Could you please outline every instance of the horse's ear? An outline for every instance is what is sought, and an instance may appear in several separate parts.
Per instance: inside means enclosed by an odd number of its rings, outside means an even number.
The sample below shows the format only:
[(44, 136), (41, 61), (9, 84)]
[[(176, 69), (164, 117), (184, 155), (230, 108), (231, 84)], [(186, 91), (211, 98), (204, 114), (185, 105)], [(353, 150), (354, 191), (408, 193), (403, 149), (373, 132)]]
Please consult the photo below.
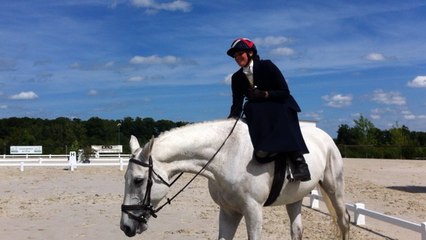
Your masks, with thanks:
[(151, 153), (154, 142), (154, 136), (152, 136), (152, 137), (147, 145), (149, 147), (147, 149), (148, 153)]
[(131, 153), (134, 153), (139, 147), (140, 149), (140, 145), (137, 138), (135, 136), (131, 135), (130, 142), (129, 141), (130, 145)]

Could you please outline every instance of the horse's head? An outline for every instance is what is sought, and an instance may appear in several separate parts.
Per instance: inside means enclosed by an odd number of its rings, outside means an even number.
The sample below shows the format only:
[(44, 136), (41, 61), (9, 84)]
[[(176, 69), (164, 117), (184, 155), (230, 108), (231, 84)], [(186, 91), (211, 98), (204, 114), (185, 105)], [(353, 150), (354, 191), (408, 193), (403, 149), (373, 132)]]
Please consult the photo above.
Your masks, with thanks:
[(125, 176), (125, 187), (124, 198), (122, 206), (122, 213), (120, 225), (121, 230), (129, 237), (133, 236), (137, 233), (141, 233), (147, 229), (147, 223), (150, 216), (156, 217), (155, 212), (156, 214), (155, 208), (158, 204), (166, 195), (169, 189), (167, 176), (164, 172), (151, 156), (151, 150), (155, 139), (151, 139), (142, 150), (136, 137), (132, 136), (130, 142), (130, 147), (133, 154), (129, 162)]

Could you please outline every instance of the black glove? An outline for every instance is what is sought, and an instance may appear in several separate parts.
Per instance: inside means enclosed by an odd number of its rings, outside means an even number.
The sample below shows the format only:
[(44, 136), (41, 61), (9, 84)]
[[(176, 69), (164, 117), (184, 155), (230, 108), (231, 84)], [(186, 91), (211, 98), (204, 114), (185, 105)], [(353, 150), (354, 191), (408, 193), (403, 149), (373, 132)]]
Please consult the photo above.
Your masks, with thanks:
[(247, 96), (249, 100), (256, 100), (263, 99), (267, 98), (268, 94), (268, 92), (266, 91), (261, 90), (254, 88), (256, 89), (249, 89), (248, 92), (248, 96)]

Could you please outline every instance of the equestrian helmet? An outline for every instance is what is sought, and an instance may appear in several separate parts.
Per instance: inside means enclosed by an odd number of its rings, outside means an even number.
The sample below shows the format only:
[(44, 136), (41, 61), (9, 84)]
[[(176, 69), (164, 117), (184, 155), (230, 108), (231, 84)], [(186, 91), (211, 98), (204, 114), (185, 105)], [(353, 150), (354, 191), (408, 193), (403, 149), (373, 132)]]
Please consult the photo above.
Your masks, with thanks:
[(239, 38), (235, 40), (234, 40), (230, 48), (227, 52), (227, 55), (233, 58), (236, 52), (242, 51), (249, 52), (247, 51), (252, 51), (255, 56), (257, 54), (257, 50), (255, 44), (250, 40), (246, 38)]

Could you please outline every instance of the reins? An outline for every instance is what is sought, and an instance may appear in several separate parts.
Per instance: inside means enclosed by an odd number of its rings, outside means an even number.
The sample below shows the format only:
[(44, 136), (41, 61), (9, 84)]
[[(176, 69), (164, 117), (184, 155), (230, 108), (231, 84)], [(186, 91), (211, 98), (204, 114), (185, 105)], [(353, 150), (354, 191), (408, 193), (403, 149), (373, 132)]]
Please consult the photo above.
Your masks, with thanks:
[(121, 208), (123, 212), (127, 213), (130, 217), (146, 224), (147, 220), (144, 215), (138, 216), (129, 211), (138, 210), (143, 210), (148, 211), (149, 214), (155, 218), (157, 217), (156, 213), (163, 209), (167, 204), (171, 204), (172, 201), (179, 195), (203, 172), (214, 159), (223, 147), (235, 129), (238, 122), (242, 118), (243, 113), (236, 119), (229, 133), (220, 146), (217, 150), (207, 162), (181, 189), (170, 198), (167, 198), (167, 201), (160, 206), (158, 208), (154, 209), (151, 203), (151, 189), (153, 184), (152, 177), (153, 174), (159, 178), (162, 183), (170, 187), (182, 176), (183, 172), (182, 172), (175, 178), (173, 182), (169, 184), (160, 175), (156, 173), (153, 167), (153, 161), (150, 155), (147, 163), (133, 159), (129, 159), (129, 163), (133, 163), (141, 166), (149, 168), (148, 175), (148, 181), (145, 196), (141, 204), (133, 205), (122, 205)]
[[(168, 198), (166, 203), (163, 204), (154, 211), (157, 212), (161, 210), (162, 208), (168, 204), (171, 204), (171, 200), (172, 201), (190, 185), (208, 166), (213, 160), (223, 147), (229, 138), (232, 134), (237, 124), (241, 117), (240, 115), (236, 120), (231, 130), (221, 145), (218, 149), (207, 162), (189, 181), (189, 182), (184, 185), (181, 190), (180, 190), (171, 198), (170, 199)], [(177, 177), (179, 177), (184, 173), (182, 173)], [(177, 180), (176, 178), (175, 181)]]

